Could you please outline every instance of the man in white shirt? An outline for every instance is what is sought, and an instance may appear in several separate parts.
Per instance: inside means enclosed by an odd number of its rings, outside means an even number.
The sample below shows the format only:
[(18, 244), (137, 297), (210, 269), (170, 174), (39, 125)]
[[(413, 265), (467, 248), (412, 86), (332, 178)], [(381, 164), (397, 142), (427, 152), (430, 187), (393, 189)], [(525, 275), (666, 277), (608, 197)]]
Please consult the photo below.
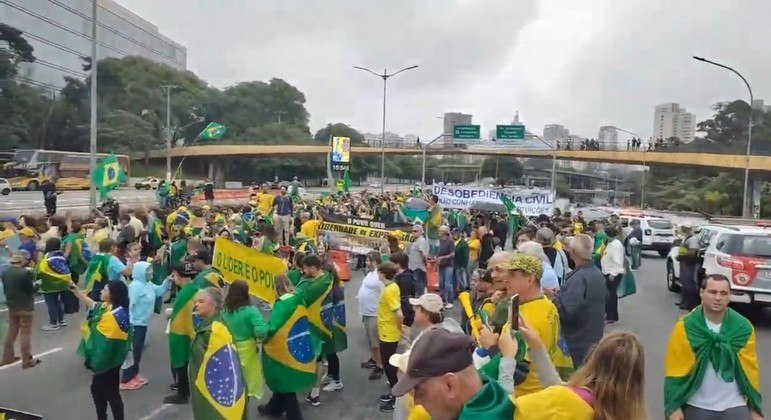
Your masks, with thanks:
[(731, 293), (731, 283), (726, 276), (711, 274), (702, 282), (700, 294), (703, 303), (677, 322), (670, 336), (665, 359), (665, 413), (669, 420), (700, 420), (705, 419), (762, 420), (761, 407), (762, 403), (759, 385), (759, 370), (757, 357), (755, 331), (749, 320), (728, 307)]
[(614, 227), (609, 227), (604, 230), (607, 237), (607, 243), (605, 251), (601, 259), (601, 269), (606, 278), (606, 285), (608, 289), (608, 294), (606, 300), (606, 323), (612, 323), (617, 322), (619, 318), (617, 290), (625, 272), (624, 262), (625, 254), (624, 246), (619, 238), (619, 231)]
[(357, 295), (359, 303), (359, 308), (363, 323), (371, 354), (369, 360), (361, 363), (361, 367), (365, 369), (373, 369), (369, 377), (370, 380), (375, 380), (380, 378), (384, 374), (383, 365), (380, 356), (380, 351), (377, 321), (377, 310), (384, 284), (380, 279), (377, 270), (378, 265), (381, 259), (379, 252), (373, 251), (366, 256), (366, 263), (367, 273), (363, 280)]

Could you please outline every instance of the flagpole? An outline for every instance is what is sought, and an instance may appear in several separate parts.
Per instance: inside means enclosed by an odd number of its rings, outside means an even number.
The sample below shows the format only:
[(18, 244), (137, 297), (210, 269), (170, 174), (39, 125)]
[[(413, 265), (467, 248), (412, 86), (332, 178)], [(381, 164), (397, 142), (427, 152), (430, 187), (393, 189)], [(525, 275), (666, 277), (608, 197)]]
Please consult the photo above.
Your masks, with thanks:
[[(97, 138), (97, 67), (98, 63), (97, 54), (97, 14), (98, 4), (97, 0), (93, 0), (92, 5), (92, 29), (91, 50), (90, 105), (90, 156), (89, 161), (90, 173), (93, 177), (96, 169)], [(91, 210), (95, 210), (97, 206), (96, 186), (92, 182), (89, 188), (89, 203)]]

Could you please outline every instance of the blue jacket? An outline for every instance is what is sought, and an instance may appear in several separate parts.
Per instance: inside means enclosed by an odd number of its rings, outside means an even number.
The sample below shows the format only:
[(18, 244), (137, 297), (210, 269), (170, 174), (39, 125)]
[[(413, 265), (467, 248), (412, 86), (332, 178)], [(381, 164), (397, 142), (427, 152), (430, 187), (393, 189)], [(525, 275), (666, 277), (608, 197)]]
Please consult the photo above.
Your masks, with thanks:
[(169, 277), (160, 285), (156, 285), (152, 283), (148, 282), (147, 273), (152, 264), (145, 262), (137, 262), (134, 266), (132, 272), (132, 283), (128, 286), (129, 298), (129, 305), (130, 323), (134, 326), (148, 326), (154, 311), (155, 302), (157, 298), (162, 296), (169, 291), (171, 283)]

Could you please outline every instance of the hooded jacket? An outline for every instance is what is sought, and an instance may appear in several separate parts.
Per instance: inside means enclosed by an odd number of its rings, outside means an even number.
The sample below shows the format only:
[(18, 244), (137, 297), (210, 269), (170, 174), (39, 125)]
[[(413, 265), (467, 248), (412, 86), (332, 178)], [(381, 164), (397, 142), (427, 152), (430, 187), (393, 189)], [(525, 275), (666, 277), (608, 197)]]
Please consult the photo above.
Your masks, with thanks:
[(169, 291), (171, 283), (169, 278), (165, 279), (161, 285), (156, 285), (148, 281), (148, 269), (152, 264), (145, 262), (138, 262), (133, 266), (132, 275), (133, 282), (128, 286), (129, 296), (129, 306), (130, 322), (132, 326), (148, 326), (153, 313), (156, 299), (162, 296)]

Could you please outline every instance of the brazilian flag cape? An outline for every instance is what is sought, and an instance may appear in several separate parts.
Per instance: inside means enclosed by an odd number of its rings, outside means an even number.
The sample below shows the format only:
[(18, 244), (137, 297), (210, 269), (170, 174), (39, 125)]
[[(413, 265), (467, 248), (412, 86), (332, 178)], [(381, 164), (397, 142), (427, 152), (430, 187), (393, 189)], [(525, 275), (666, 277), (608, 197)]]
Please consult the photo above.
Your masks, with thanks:
[(482, 377), (483, 384), (481, 389), (468, 401), (464, 404), (457, 418), (459, 420), (496, 419), (515, 419), (515, 404), (510, 395), (494, 380)]
[(171, 268), (176, 264), (183, 261), (186, 256), (187, 252), (187, 241), (184, 239), (177, 239), (172, 241), (169, 248), (169, 264)]
[(344, 292), (344, 288), (342, 284), (337, 288), (333, 288), (329, 295), (332, 297), (333, 303), (332, 312), (333, 316), (332, 321), (332, 345), (331, 352), (338, 353), (347, 349), (348, 345), (347, 341), (345, 305)]
[(51, 293), (64, 291), (68, 290), (71, 282), (71, 272), (62, 251), (54, 251), (46, 253), (36, 266), (36, 278), (41, 281), (41, 293)]
[(316, 382), (316, 355), (311, 334), (309, 321), (303, 297), (297, 294), (290, 293), (281, 296), (274, 304), (272, 312), (268, 322), (268, 333), (263, 342), (262, 360), (266, 383), (272, 392), (290, 393), (311, 388)]
[(148, 223), (148, 241), (151, 246), (156, 249), (160, 248), (163, 244), (163, 225), (159, 218), (153, 216)]
[(88, 267), (91, 256), (91, 252), (85, 241), (85, 234), (78, 232), (80, 233), (71, 233), (65, 236), (62, 242), (63, 242), (63, 249), (66, 244), (71, 244), (71, 249), (68, 260), (68, 264), (72, 272), (80, 275), (84, 273)]
[(701, 385), (706, 369), (713, 369), (725, 382), (736, 382), (739, 390), (746, 399), (750, 409), (761, 413), (761, 396), (759, 392), (759, 372), (756, 348), (756, 338), (753, 326), (747, 319), (732, 309), (728, 309), (723, 320), (719, 333), (715, 333), (707, 326), (702, 307), (699, 306), (676, 323), (669, 340), (665, 360), (665, 377), (664, 390), (665, 412), (666, 416), (684, 406)]
[(173, 305), (172, 312), (169, 322), (168, 331), (169, 352), (171, 364), (173, 368), (178, 368), (182, 367), (189, 362), (191, 344), (195, 336), (195, 323), (193, 318), (194, 298), (199, 289), (196, 284), (191, 282), (182, 286), (177, 295)]
[(333, 279), (331, 274), (326, 271), (322, 271), (320, 276), (314, 279), (304, 278), (297, 287), (296, 293), (303, 298), (308, 311), (308, 319), (310, 323), (310, 331), (315, 344), (314, 349), (317, 356), (330, 354), (332, 350), (332, 336), (334, 311), (331, 293)]
[(85, 274), (85, 283), (84, 290), (90, 294), (95, 287), (99, 290), (109, 280), (108, 267), (111, 256), (111, 254), (95, 254), (91, 259)]
[(131, 345), (129, 317), (128, 309), (122, 307), (114, 308), (110, 304), (102, 303), (96, 303), (81, 327), (82, 338), (77, 352), (85, 359), (85, 366), (96, 374), (102, 373), (122, 365), (125, 360)]
[(212, 319), (203, 321), (197, 330), (190, 351), (189, 377), (191, 382), (191, 401), (195, 419), (209, 419), (242, 420), (246, 407), (246, 396), (238, 354), (233, 344), (233, 337), (219, 315), (215, 315)]
[(209, 267), (197, 274), (193, 280), (194, 283), (201, 289), (208, 287), (220, 288), (224, 286), (225, 282), (223, 277), (217, 269), (212, 267)]

